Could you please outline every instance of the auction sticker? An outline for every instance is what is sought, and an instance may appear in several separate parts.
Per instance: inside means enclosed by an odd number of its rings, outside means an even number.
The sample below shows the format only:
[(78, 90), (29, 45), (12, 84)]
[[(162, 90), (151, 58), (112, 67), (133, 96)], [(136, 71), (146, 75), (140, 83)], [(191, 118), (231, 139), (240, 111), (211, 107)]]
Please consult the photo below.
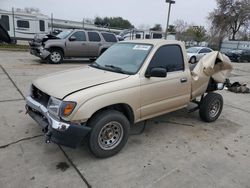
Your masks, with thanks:
[(152, 46), (146, 45), (135, 45), (133, 48), (133, 50), (141, 50), (148, 51), (151, 47)]

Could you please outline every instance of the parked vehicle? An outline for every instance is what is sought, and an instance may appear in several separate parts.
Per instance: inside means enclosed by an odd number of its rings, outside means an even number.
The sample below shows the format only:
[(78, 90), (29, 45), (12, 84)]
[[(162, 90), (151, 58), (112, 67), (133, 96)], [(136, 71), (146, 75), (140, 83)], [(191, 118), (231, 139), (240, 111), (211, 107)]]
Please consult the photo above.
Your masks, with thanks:
[(204, 56), (209, 53), (213, 51), (212, 49), (205, 47), (192, 47), (187, 49), (187, 53), (189, 58), (189, 62), (192, 64), (196, 63), (198, 61)]
[(37, 122), (42, 126), (46, 136), (46, 142), (53, 142), (71, 147), (76, 147), (86, 137), (89, 143), (89, 147), (93, 154), (98, 157), (109, 157), (119, 152), (127, 142), (129, 135), (130, 126), (141, 121), (186, 107), (191, 101), (199, 105), (194, 110), (198, 110), (202, 120), (208, 122), (213, 122), (220, 116), (223, 106), (223, 100), (222, 96), (214, 91), (222, 89), (226, 79), (227, 73), (233, 69), (229, 59), (224, 55), (217, 52), (213, 52), (202, 59), (196, 66), (191, 74), (184, 44), (178, 41), (158, 40), (146, 40), (124, 41), (116, 44), (111, 47), (96, 60), (96, 62), (87, 67), (62, 72), (53, 74), (37, 79), (32, 83), (30, 96), (26, 97), (26, 105), (27, 113)]
[(250, 62), (250, 50), (232, 50), (225, 53), (228, 57), (229, 57), (231, 61), (236, 62)]
[(31, 14), (19, 12), (15, 12), (15, 14), (12, 13), (14, 12), (8, 11), (0, 10), (0, 24), (8, 33), (13, 42), (17, 40), (30, 40), (35, 37), (34, 36), (35, 33), (46, 34), (49, 32), (48, 23), (48, 17), (44, 15), (40, 14)]
[(58, 30), (58, 31), (62, 30), (71, 29), (79, 29), (83, 28), (90, 30), (95, 30), (118, 33), (122, 31), (121, 29), (98, 27), (93, 24), (89, 23), (84, 23), (81, 21), (61, 20), (63, 19), (50, 18), (49, 16), (38, 13), (30, 13), (10, 11), (0, 10), (0, 24), (8, 33), (13, 43), (17, 40), (32, 40), (36, 34), (43, 34), (45, 35), (54, 31)]
[(35, 40), (30, 43), (30, 53), (42, 59), (46, 59), (51, 63), (57, 64), (62, 62), (63, 58), (72, 57), (81, 57), (93, 59), (97, 58), (99, 56), (112, 45), (118, 41), (115, 34), (106, 32), (92, 31), (88, 31), (82, 30), (76, 29), (78, 30), (70, 30), (64, 31), (55, 36), (51, 35), (47, 35), (38, 42)]

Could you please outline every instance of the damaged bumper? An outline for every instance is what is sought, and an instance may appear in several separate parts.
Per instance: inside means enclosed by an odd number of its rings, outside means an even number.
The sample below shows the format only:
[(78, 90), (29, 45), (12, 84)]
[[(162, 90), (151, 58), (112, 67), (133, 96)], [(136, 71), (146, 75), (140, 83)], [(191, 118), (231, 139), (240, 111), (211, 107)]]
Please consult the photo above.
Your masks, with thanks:
[(34, 100), (32, 97), (28, 96), (27, 98), (26, 96), (26, 105), (27, 113), (41, 126), (43, 131), (45, 134), (46, 142), (49, 143), (51, 141), (60, 145), (62, 145), (70, 147), (75, 148), (80, 144), (84, 137), (88, 134), (91, 129), (85, 125), (81, 125), (63, 121), (55, 118), (50, 115), (46, 107)]
[(46, 59), (50, 54), (50, 52), (42, 47), (37, 47), (35, 48), (30, 48), (30, 54), (34, 55), (42, 59)]

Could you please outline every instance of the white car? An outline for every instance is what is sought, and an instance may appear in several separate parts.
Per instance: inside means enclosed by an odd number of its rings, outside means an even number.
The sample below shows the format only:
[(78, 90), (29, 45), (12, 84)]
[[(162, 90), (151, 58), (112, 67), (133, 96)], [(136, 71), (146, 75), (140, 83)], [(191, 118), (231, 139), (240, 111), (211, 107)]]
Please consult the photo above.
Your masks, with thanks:
[(193, 64), (200, 60), (203, 56), (213, 51), (212, 49), (205, 47), (192, 47), (187, 49), (187, 53), (189, 60), (190, 63)]

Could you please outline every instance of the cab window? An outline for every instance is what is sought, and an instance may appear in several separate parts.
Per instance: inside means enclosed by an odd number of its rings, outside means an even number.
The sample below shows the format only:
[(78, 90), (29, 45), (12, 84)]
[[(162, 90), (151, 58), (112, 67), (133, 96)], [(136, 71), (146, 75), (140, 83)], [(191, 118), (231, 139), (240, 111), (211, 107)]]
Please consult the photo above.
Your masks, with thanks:
[(101, 41), (101, 39), (98, 33), (96, 32), (88, 32), (88, 35), (89, 41), (93, 42), (97, 42)]
[(86, 41), (86, 37), (85, 32), (81, 31), (76, 31), (75, 33), (71, 35), (72, 38), (72, 36), (76, 38), (75, 42), (76, 41)]
[(117, 40), (114, 34), (108, 33), (101, 33), (106, 42), (117, 42)]
[(150, 63), (148, 68), (149, 70), (153, 68), (166, 68), (167, 72), (182, 71), (184, 70), (184, 63), (182, 51), (180, 46), (178, 45), (166, 45), (159, 48), (153, 57)]

